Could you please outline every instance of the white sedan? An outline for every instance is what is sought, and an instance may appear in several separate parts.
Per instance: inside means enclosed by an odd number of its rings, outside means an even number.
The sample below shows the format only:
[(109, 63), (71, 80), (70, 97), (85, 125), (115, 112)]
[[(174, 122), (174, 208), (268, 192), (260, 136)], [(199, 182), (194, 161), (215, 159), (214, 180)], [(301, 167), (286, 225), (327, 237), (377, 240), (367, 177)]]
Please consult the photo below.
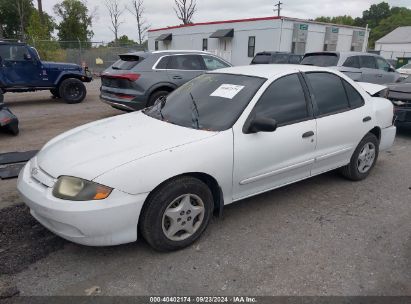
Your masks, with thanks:
[(359, 85), (338, 71), (309, 66), (277, 65), (256, 65), (223, 69), (199, 76), (178, 89), (152, 107), (142, 111), (106, 119), (76, 128), (53, 139), (27, 164), (19, 176), (18, 189), (34, 217), (47, 228), (62, 237), (77, 243), (96, 246), (113, 245), (136, 241), (138, 232), (157, 250), (175, 250), (189, 245), (200, 236), (207, 226), (213, 211), (222, 212), (223, 206), (288, 184), (339, 168), (344, 176), (355, 181), (362, 180), (369, 175), (377, 160), (379, 152), (392, 146), (397, 131), (393, 124), (393, 105), (387, 99), (372, 97)]

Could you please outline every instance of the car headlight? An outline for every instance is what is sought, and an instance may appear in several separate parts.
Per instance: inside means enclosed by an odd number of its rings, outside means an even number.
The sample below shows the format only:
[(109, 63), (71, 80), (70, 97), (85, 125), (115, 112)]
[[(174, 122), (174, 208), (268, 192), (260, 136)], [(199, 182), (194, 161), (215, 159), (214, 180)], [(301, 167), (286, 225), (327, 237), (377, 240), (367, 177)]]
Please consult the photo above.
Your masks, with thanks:
[(113, 190), (112, 188), (79, 178), (67, 176), (61, 176), (56, 183), (53, 188), (53, 195), (58, 198), (65, 200), (82, 201), (97, 200), (101, 200), (107, 198)]

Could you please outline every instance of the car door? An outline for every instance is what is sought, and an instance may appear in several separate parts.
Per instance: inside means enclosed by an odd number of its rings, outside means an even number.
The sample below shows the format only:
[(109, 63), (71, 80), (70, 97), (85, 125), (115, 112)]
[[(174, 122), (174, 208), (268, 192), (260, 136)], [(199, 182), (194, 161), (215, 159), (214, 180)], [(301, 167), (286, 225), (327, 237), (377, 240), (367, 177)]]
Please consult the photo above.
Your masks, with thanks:
[(312, 168), (312, 175), (319, 174), (348, 164), (353, 152), (362, 138), (368, 131), (372, 129), (373, 123), (370, 114), (372, 110), (369, 105), (365, 104), (364, 99), (360, 93), (356, 90), (353, 84), (333, 73), (323, 72), (310, 72), (305, 74), (305, 78), (309, 87), (313, 102), (317, 125), (317, 141), (315, 162)]
[(23, 87), (38, 86), (42, 83), (40, 77), (41, 71), (38, 61), (32, 57), (26, 45), (11, 44), (0, 45), (1, 66), (5, 81), (7, 86), (18, 86)]
[(169, 78), (171, 82), (179, 86), (200, 75), (205, 72), (205, 68), (202, 59), (200, 55), (186, 54), (188, 55), (173, 55), (169, 60), (167, 68), (167, 73)]
[(360, 62), (362, 74), (362, 78), (361, 80), (362, 82), (366, 82), (378, 84), (382, 84), (384, 83), (383, 76), (382, 72), (377, 68), (377, 63), (374, 56), (368, 56), (364, 55), (366, 56), (360, 56)]
[(378, 77), (380, 77), (383, 84), (391, 83), (395, 82), (397, 78), (397, 74), (396, 72), (391, 70), (391, 66), (384, 58), (380, 57), (376, 57), (375, 60), (376, 58), (377, 67), (379, 72)]
[[(234, 138), (233, 200), (237, 200), (281, 186), (310, 176), (310, 172), (314, 159), (316, 140), (316, 123), (313, 117), (307, 91), (303, 89), (300, 74), (295, 73), (276, 79), (263, 93), (246, 121), (245, 125), (237, 124), (233, 127)], [(256, 117), (274, 119), (279, 123), (277, 129), (273, 132), (247, 133), (247, 125)]]

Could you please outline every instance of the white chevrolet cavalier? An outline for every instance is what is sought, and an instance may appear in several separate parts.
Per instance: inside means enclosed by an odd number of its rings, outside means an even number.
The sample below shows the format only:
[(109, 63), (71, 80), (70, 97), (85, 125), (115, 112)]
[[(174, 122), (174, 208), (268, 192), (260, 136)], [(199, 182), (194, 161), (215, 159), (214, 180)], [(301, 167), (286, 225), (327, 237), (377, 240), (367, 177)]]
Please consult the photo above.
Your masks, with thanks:
[(94, 122), (67, 132), (50, 141), (25, 167), (19, 176), (18, 189), (34, 217), (47, 228), (61, 237), (77, 243), (96, 246), (113, 245), (136, 241), (138, 232), (157, 250), (175, 250), (189, 245), (200, 236), (207, 226), (214, 210), (221, 211), (224, 205), (335, 169), (340, 168), (343, 175), (352, 180), (361, 180), (367, 177), (377, 161), (379, 151), (389, 148), (393, 143), (396, 131), (393, 125), (393, 106), (389, 100), (370, 96), (361, 86), (337, 71), (307, 66), (279, 65), (259, 65), (224, 69), (199, 76), (178, 89), (152, 107), (142, 111)]

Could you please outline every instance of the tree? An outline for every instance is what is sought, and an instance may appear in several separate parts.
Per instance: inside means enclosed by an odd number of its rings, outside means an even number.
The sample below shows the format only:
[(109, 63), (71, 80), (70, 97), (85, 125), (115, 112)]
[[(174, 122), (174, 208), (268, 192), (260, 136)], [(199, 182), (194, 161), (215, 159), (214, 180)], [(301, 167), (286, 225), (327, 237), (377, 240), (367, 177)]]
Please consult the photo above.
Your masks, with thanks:
[(138, 36), (138, 40), (139, 44), (143, 44), (145, 35), (149, 27), (144, 17), (145, 8), (144, 7), (144, 1), (142, 0), (131, 0), (131, 7), (128, 7), (129, 12), (135, 16), (137, 24)]
[(363, 12), (363, 18), (362, 16), (363, 21), (362, 25), (364, 26), (367, 24), (372, 29), (376, 27), (382, 20), (391, 16), (391, 12), (389, 4), (385, 2), (382, 2), (378, 4), (374, 4), (370, 6), (370, 9)]
[(137, 43), (136, 41), (129, 39), (130, 38), (126, 35), (123, 35), (119, 37), (117, 41), (114, 40), (114, 41), (108, 43), (107, 46), (110, 47), (121, 46), (125, 46), (136, 45)]
[(63, 0), (62, 2), (54, 6), (54, 10), (55, 14), (61, 18), (61, 22), (57, 25), (58, 33), (58, 37), (59, 41), (70, 41), (71, 43), (64, 44), (63, 47), (69, 48), (78, 46), (76, 42), (74, 44), (73, 41), (79, 40), (83, 42), (90, 40), (94, 34), (91, 29), (92, 23), (92, 18), (89, 14), (88, 9), (84, 1), (79, 0)]
[(124, 22), (120, 20), (120, 19), (125, 10), (125, 8), (121, 7), (120, 1), (118, 0), (105, 0), (105, 5), (109, 13), (111, 24), (110, 30), (114, 33), (115, 39), (114, 41), (117, 42), (118, 40), (118, 34), (120, 25)]
[(328, 17), (322, 16), (315, 19), (315, 21), (329, 23), (335, 24), (350, 25), (350, 26), (355, 25), (355, 21), (352, 17), (347, 15), (342, 15), (344, 16)]
[(193, 16), (196, 11), (197, 11), (197, 5), (195, 0), (174, 0), (175, 2), (176, 7), (174, 9), (178, 19), (180, 19), (183, 23), (184, 24), (191, 24), (192, 22)]

